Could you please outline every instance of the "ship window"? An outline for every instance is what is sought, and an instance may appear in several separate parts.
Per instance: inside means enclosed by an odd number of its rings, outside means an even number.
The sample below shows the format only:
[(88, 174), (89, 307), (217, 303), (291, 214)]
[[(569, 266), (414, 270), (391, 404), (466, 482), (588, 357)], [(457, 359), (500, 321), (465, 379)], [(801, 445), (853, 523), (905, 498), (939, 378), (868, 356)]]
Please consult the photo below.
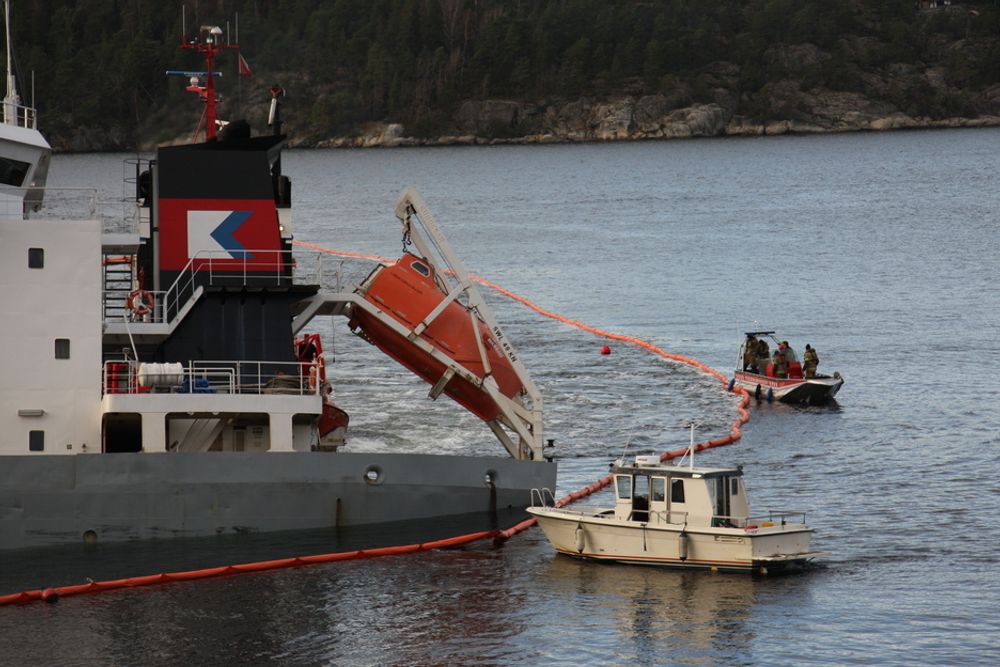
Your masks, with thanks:
[(44, 431), (40, 430), (29, 431), (29, 451), (44, 451)]
[(665, 488), (666, 480), (663, 478), (653, 478), (652, 480), (651, 501), (661, 502), (665, 500)]
[(411, 265), (415, 271), (426, 277), (430, 276), (430, 271), (428, 267), (424, 264), (418, 261), (414, 261)]
[(44, 249), (40, 248), (28, 248), (28, 267), (39, 269), (44, 268)]
[(671, 502), (678, 503), (685, 503), (684, 482), (682, 479), (673, 479), (671, 487)]
[(616, 485), (617, 497), (620, 499), (630, 499), (632, 495), (631, 486), (631, 477), (627, 475), (618, 475), (616, 478)]
[(31, 165), (25, 162), (4, 157), (0, 157), (0, 183), (20, 188), (23, 184)]
[(739, 485), (738, 478), (731, 478), (731, 495), (734, 496), (738, 495)]
[(55, 339), (55, 359), (70, 359), (70, 340), (61, 338), (59, 339)]

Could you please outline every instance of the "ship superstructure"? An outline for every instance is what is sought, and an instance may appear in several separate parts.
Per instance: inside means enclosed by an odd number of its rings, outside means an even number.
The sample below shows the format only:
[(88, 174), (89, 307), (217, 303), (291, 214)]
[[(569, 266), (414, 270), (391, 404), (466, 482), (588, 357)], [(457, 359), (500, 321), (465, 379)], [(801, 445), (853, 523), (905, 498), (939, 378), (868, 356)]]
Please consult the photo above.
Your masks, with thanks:
[[(354, 525), (528, 506), (532, 487), (553, 485), (556, 465), (542, 459), (541, 396), (418, 194), (404, 191), (396, 212), (417, 249), (410, 255), (432, 280), (414, 287), (424, 291), (428, 308), (415, 320), (399, 316), (400, 306), (373, 298), (372, 279), (360, 286), (332, 279), (318, 259), (292, 251), (291, 180), (281, 172), (280, 88), (272, 89), (271, 135), (252, 136), (245, 122), (216, 122), (214, 72), (221, 31), (206, 25), (197, 40), (185, 43), (206, 56), (207, 68), (189, 83), (206, 103), (206, 141), (158, 149), (154, 158), (132, 162), (134, 188), (126, 224), (108, 225), (91, 191), (60, 193), (75, 200), (68, 220), (41, 206), (50, 150), (34, 126), (34, 114), (15, 101), (0, 137), (1, 159), (26, 163), (21, 180), (3, 192), (17, 206), (0, 216), (0, 306), (5, 314), (0, 361), (12, 380), (0, 388), (0, 548), (74, 542)], [(447, 394), (482, 418), (511, 454), (510, 458), (403, 454), (353, 454), (342, 450), (349, 417), (333, 403), (320, 337), (306, 329), (320, 315), (342, 315), (368, 339), (432, 384), (431, 397)], [(452, 346), (468, 339), (465, 356), (453, 354)]]

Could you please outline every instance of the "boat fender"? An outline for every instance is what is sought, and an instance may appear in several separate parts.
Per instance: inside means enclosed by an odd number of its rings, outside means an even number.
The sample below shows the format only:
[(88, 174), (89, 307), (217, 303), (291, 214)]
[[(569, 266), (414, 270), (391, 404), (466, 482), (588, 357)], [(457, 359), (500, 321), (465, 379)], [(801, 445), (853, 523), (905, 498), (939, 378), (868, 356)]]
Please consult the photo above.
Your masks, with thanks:
[(575, 540), (577, 551), (582, 554), (585, 548), (586, 544), (586, 534), (582, 526), (583, 525), (578, 524), (575, 531)]
[(757, 384), (755, 390), (754, 395), (755, 399), (759, 401), (761, 399), (762, 393), (762, 388), (760, 384)]
[(774, 399), (774, 395), (773, 388), (769, 388), (767, 394), (767, 400), (770, 404)]
[(133, 311), (136, 315), (143, 316), (152, 312), (155, 307), (155, 299), (149, 291), (138, 289), (131, 292), (128, 297), (127, 305), (129, 310)]
[(729, 381), (727, 389), (730, 392), (732, 392), (734, 388), (735, 384), (735, 378), (734, 378)]
[(678, 556), (681, 561), (686, 561), (688, 554), (688, 544), (689, 536), (683, 529), (678, 536)]

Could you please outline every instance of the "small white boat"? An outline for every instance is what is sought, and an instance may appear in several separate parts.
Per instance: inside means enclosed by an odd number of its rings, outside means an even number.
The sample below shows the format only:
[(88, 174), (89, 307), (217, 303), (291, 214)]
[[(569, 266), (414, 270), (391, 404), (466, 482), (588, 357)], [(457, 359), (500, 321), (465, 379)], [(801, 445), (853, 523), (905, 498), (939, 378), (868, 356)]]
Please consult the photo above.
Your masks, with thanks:
[(613, 466), (615, 507), (565, 507), (543, 506), (552, 496), (543, 490), (534, 492), (534, 501), (527, 511), (534, 515), (547, 538), (559, 553), (579, 558), (694, 569), (707, 569), (764, 574), (800, 566), (822, 553), (809, 551), (813, 530), (805, 524), (805, 513), (800, 511), (774, 511), (752, 516), (742, 478), (742, 468), (718, 468), (666, 465), (656, 455), (636, 456), (633, 464), (618, 460)]
[[(830, 375), (820, 374), (804, 368), (793, 352), (781, 367), (777, 367), (769, 357), (758, 357), (754, 354), (747, 355), (748, 344), (757, 345), (767, 337), (773, 341), (774, 350), (787, 350), (773, 335), (773, 331), (748, 331), (739, 352), (738, 363), (730, 387), (741, 387), (759, 399), (776, 400), (787, 403), (818, 405), (832, 401), (845, 382), (838, 371)], [(764, 355), (768, 355), (768, 348), (765, 348)]]

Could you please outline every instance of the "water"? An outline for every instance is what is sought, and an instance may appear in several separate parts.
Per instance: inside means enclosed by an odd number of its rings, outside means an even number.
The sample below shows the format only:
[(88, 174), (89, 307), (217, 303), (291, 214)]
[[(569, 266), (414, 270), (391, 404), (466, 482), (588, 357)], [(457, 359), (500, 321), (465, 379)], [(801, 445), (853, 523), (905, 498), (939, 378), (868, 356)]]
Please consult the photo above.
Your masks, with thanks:
[[(1000, 527), (998, 364), (1000, 317), (997, 280), (1000, 130), (977, 130), (600, 145), (288, 152), (283, 165), (295, 181), (297, 238), (342, 250), (396, 257), (401, 248), (392, 206), (403, 186), (417, 186), (469, 269), (570, 318), (643, 339), (728, 372), (734, 367), (742, 331), (758, 324), (777, 330), (801, 352), (807, 342), (819, 349), (821, 370), (842, 372), (847, 382), (835, 407), (754, 406), (741, 443), (700, 454), (702, 463), (743, 464), (754, 509), (804, 509), (817, 532), (813, 545), (832, 554), (802, 575), (766, 579), (582, 563), (556, 556), (536, 528), (497, 548), (484, 543), (469, 548), (70, 598), (56, 604), (0, 609), (0, 664), (591, 665), (618, 664), (995, 664), (1000, 661)], [(604, 341), (486, 293), (545, 396), (547, 436), (557, 438), (562, 493), (599, 478), (627, 443), (637, 451), (674, 449), (686, 442), (685, 422), (696, 418), (702, 439), (724, 435), (735, 414), (733, 397), (698, 372), (615, 342), (608, 358), (597, 354)], [(426, 387), (347, 331), (343, 322), (322, 322), (339, 400), (352, 415), (351, 450), (500, 453), (484, 426), (446, 401), (427, 402)], [(239, 559), (238, 545), (194, 541), (112, 549), (118, 577)], [(23, 577), (80, 577), (96, 568), (78, 551), (39, 551), (28, 564), (4, 554), (3, 592), (20, 591)], [(121, 156), (57, 156), (51, 169), (54, 185), (87, 185), (103, 173), (107, 194), (120, 194)], [(276, 551), (322, 552), (315, 535), (275, 547)]]

